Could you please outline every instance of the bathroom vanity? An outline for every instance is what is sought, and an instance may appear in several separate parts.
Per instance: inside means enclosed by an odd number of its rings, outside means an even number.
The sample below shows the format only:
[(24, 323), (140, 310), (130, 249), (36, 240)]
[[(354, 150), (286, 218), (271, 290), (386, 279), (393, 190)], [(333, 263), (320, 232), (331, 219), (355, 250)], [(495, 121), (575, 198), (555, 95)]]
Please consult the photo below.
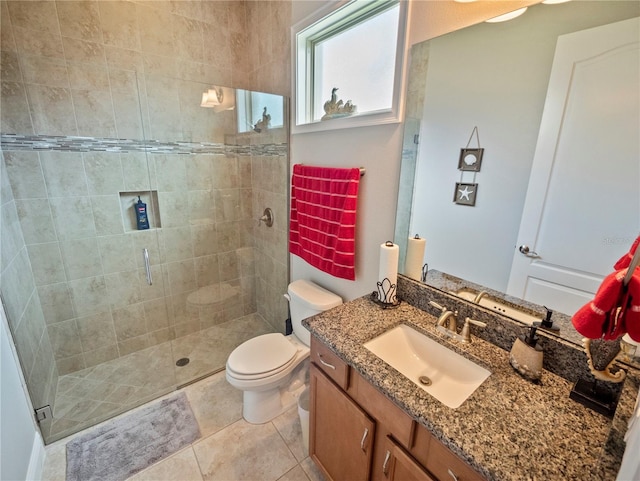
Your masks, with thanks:
[[(335, 480), (512, 480), (535, 479), (614, 480), (625, 448), (623, 438), (639, 386), (638, 372), (630, 370), (622, 387), (614, 418), (610, 419), (588, 409), (568, 398), (574, 382), (544, 369), (540, 384), (531, 383), (520, 376), (510, 367), (508, 351), (473, 335), (473, 343), (465, 344), (449, 340), (435, 329), (436, 317), (405, 302), (395, 309), (381, 309), (365, 296), (302, 322), (312, 332), (311, 357), (310, 455), (328, 478)], [(449, 408), (367, 349), (363, 344), (401, 324), (406, 324), (489, 370), (491, 375), (456, 409)]]
[(439, 441), (423, 426), (418, 423), (377, 389), (353, 368), (349, 366), (314, 336), (312, 340), (312, 361), (310, 374), (311, 392), (311, 420), (310, 455), (329, 479), (362, 480), (430, 480), (445, 479), (453, 475), (459, 480), (474, 481), (484, 479)]

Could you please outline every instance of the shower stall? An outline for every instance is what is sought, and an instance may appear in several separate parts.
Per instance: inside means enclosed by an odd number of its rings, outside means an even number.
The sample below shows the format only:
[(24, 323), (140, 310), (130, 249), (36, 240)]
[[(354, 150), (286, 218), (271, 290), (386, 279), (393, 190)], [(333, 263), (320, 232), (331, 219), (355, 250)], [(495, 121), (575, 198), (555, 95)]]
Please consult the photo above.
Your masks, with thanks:
[[(269, 332), (283, 332), (288, 312), (284, 294), (288, 281), (287, 227), (288, 211), (288, 105), (284, 97), (173, 77), (162, 72), (144, 73), (133, 67), (101, 70), (93, 67), (82, 75), (43, 57), (22, 58), (3, 50), (2, 122), (0, 295), (33, 406), (44, 419), (39, 425), (46, 443), (50, 443), (222, 369), (231, 350), (250, 337)], [(267, 206), (275, 213), (271, 228), (258, 220)], [(59, 68), (68, 72), (63, 83)]]

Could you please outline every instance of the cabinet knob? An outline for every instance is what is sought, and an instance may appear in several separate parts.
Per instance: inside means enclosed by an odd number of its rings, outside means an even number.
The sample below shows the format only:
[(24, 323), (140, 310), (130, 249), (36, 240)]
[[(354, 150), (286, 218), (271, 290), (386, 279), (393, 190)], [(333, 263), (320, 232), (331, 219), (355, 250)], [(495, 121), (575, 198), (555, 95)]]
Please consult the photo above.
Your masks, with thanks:
[(453, 480), (454, 481), (458, 481), (458, 477), (450, 470), (452, 469), (448, 469), (447, 471), (449, 475), (450, 475)]

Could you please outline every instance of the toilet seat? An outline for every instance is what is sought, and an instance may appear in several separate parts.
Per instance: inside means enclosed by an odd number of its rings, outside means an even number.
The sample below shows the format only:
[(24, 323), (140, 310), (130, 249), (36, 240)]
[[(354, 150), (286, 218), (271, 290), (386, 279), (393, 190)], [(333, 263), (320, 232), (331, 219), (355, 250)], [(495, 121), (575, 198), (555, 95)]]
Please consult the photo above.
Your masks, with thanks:
[(227, 361), (227, 369), (233, 373), (234, 378), (246, 380), (259, 379), (273, 375), (288, 368), (295, 360), (298, 349), (280, 333), (272, 333), (263, 335), (250, 339), (239, 346), (231, 353)]

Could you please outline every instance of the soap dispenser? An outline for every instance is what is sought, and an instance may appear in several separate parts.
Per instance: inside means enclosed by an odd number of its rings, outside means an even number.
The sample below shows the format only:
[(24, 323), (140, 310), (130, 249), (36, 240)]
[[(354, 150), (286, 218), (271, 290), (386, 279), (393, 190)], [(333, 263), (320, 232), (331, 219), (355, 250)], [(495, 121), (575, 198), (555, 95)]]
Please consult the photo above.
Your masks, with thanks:
[(546, 315), (545, 319), (541, 321), (540, 326), (542, 328), (547, 330), (554, 331), (558, 332), (560, 330), (559, 327), (554, 326), (553, 323), (552, 319), (553, 311), (546, 307), (546, 306), (542, 306), (544, 307), (546, 311)]
[(529, 328), (529, 332), (525, 335), (518, 337), (514, 343), (510, 353), (510, 363), (515, 370), (525, 378), (533, 382), (538, 382), (541, 378), (542, 374), (543, 356), (543, 349), (538, 343), (538, 337), (536, 337), (536, 333), (538, 326), (534, 325)]

